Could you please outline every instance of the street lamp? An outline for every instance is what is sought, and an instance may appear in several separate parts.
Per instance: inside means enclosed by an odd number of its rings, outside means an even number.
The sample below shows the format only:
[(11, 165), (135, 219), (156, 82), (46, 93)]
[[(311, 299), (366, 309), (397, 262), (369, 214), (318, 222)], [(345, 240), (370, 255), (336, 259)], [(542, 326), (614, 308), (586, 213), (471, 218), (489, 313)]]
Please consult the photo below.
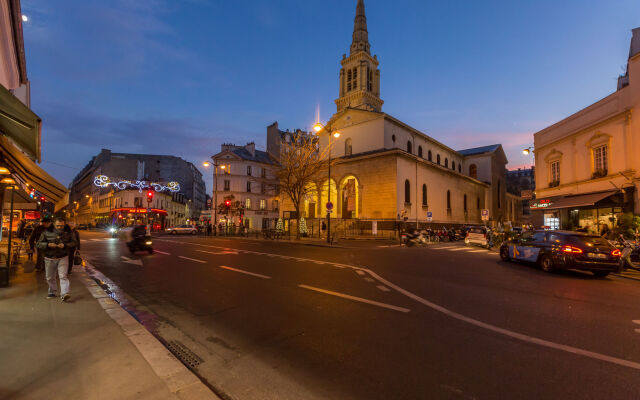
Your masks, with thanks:
[[(327, 131), (329, 140), (328, 147), (328, 184), (327, 205), (331, 202), (331, 145), (331, 137), (339, 138), (341, 134), (338, 130), (333, 130), (319, 122), (313, 126), (314, 131), (319, 134), (323, 130)], [(327, 211), (327, 243), (331, 244), (330, 233), (331, 230), (330, 225), (331, 222), (329, 209)]]
[(528, 155), (532, 153), (531, 152), (535, 149), (533, 147), (530, 147), (523, 149), (523, 151), (522, 151), (524, 155)]
[[(214, 211), (213, 221), (214, 227), (214, 235), (218, 236), (217, 235), (217, 171), (218, 165), (212, 157), (213, 162), (207, 161), (203, 162), (203, 167), (207, 168), (213, 164), (213, 187), (214, 185), (213, 192), (213, 202), (212, 207)], [(221, 170), (226, 170), (226, 165), (220, 165)]]

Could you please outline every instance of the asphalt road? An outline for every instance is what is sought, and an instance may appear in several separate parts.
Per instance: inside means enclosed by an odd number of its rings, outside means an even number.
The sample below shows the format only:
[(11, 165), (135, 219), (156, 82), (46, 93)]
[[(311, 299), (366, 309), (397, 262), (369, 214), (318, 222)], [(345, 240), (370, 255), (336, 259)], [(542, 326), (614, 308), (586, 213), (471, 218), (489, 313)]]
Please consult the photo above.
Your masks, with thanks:
[(123, 242), (100, 233), (82, 232), (82, 251), (119, 298), (146, 326), (175, 350), (179, 348), (203, 380), (230, 399), (630, 399), (640, 398), (640, 282), (613, 277), (598, 279), (587, 273), (569, 272), (546, 274), (532, 266), (501, 262), (497, 253), (448, 243), (427, 248), (380, 247), (374, 242), (343, 249), (250, 240), (163, 236), (154, 239), (155, 254), (129, 255)]

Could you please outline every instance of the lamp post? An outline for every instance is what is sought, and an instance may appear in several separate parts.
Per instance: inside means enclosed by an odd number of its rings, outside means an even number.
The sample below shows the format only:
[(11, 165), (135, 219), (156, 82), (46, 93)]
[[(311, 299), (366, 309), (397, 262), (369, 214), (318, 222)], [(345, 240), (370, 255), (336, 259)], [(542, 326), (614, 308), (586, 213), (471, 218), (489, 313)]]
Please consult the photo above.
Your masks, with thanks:
[[(204, 161), (203, 165), (206, 169), (211, 165), (213, 165), (213, 202), (212, 206), (213, 212), (214, 236), (217, 236), (217, 171), (218, 165), (212, 157), (213, 162)], [(227, 169), (224, 164), (219, 167), (223, 170)]]
[[(535, 150), (534, 147), (530, 147), (523, 149), (522, 152), (525, 155), (531, 155), (534, 151)], [(533, 156), (533, 165), (535, 165), (535, 156)]]
[[(312, 126), (316, 133), (319, 133), (323, 130), (327, 131), (328, 135), (328, 173), (327, 204), (331, 202), (331, 140), (332, 136), (336, 138), (340, 138), (340, 132), (337, 130), (333, 130), (319, 122)], [(330, 213), (327, 209), (327, 243), (331, 244), (331, 239), (330, 235), (331, 229), (331, 222)]]

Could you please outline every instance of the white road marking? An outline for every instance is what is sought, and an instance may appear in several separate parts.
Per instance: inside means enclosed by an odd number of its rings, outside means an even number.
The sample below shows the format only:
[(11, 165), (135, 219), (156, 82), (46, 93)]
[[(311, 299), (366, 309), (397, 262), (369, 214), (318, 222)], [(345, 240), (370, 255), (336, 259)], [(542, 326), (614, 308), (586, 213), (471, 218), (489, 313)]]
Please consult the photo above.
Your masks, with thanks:
[(155, 253), (157, 253), (165, 255), (172, 255), (169, 253), (157, 250), (154, 250)]
[(362, 276), (365, 275), (365, 272), (361, 270), (356, 270), (356, 272), (357, 274)]
[(487, 254), (490, 252), (487, 250), (471, 250), (467, 252), (470, 253), (483, 253)]
[(381, 282), (410, 298), (450, 317), (499, 334), (526, 342), (574, 354), (623, 366), (638, 370), (640, 370), (640, 363), (635, 362), (615, 357), (549, 341), (516, 332), (480, 321), (455, 312), (437, 304), (424, 299), (392, 283), (381, 277), (371, 270), (367, 270), (367, 272)]
[(636, 324), (640, 324), (640, 320), (632, 320), (632, 323)]
[(452, 251), (468, 251), (468, 249), (463, 247), (462, 248), (458, 248), (454, 247), (455, 248), (448, 248), (445, 250)]
[(204, 253), (206, 253), (214, 255), (235, 255), (239, 254), (239, 253), (235, 251), (231, 251), (213, 252), (201, 250), (196, 250), (196, 251)]
[(390, 289), (383, 285), (377, 285), (379, 286), (375, 286), (379, 289), (384, 292), (389, 292), (390, 290)]
[(636, 329), (633, 330), (637, 333), (640, 333), (640, 328)]
[(405, 313), (409, 313), (410, 309), (405, 308), (378, 302), (345, 294), (318, 288), (300, 284), (299, 287), (310, 290), (343, 298), (364, 303)]
[(136, 260), (123, 256), (121, 256), (122, 259), (124, 263), (126, 263), (134, 265), (143, 266), (143, 264), (141, 260)]
[(258, 277), (264, 279), (271, 279), (271, 277), (269, 276), (264, 275), (238, 269), (229, 267), (227, 266), (219, 266), (219, 268), (220, 268), (237, 272), (253, 276)]
[(371, 278), (367, 277), (363, 279), (366, 281), (369, 282), (375, 282), (375, 280)]
[(94, 241), (102, 241), (106, 239), (91, 238), (93, 239), (89, 239), (89, 240)]
[(187, 257), (182, 256), (178, 256), (178, 257), (183, 259), (200, 263), (207, 263), (207, 261), (200, 260)]

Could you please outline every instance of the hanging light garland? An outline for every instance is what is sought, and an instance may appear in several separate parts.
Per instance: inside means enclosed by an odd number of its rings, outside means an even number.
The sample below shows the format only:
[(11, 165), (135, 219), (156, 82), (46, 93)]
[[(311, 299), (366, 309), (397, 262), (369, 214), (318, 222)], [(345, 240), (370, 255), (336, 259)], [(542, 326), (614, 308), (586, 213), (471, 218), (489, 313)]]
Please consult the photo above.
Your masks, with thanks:
[(157, 192), (168, 191), (173, 193), (181, 191), (179, 183), (174, 181), (170, 182), (165, 185), (157, 182), (137, 181), (124, 180), (116, 182), (112, 182), (110, 178), (104, 175), (99, 175), (94, 178), (94, 185), (102, 188), (113, 187), (119, 190), (130, 188), (138, 189), (141, 194), (143, 190), (147, 190), (151, 189)]

